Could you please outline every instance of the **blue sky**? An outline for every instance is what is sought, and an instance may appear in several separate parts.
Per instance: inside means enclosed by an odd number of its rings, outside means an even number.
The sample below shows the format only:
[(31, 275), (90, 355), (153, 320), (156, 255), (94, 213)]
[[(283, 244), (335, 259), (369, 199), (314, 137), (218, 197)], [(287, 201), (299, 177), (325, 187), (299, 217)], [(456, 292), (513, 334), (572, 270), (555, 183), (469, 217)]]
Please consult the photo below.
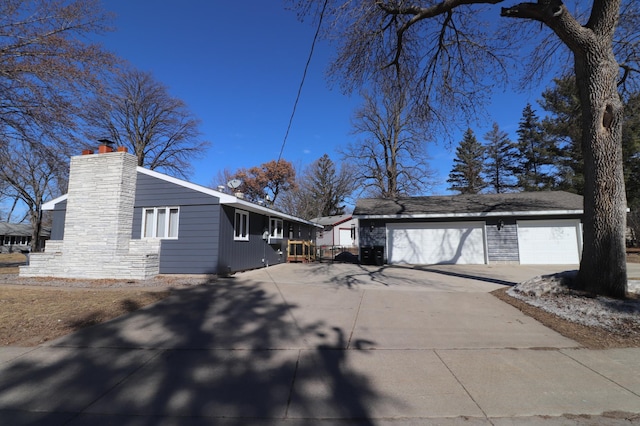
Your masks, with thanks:
[[(221, 170), (255, 166), (277, 158), (281, 148), (315, 30), (310, 20), (303, 22), (279, 0), (245, 0), (241, 1), (199, 0), (104, 0), (104, 7), (116, 14), (114, 25), (116, 30), (99, 38), (104, 47), (132, 63), (136, 68), (153, 73), (154, 77), (168, 87), (171, 95), (185, 101), (195, 116), (200, 119), (203, 138), (212, 144), (205, 158), (193, 162), (194, 173), (189, 180), (208, 186)], [(327, 153), (337, 164), (341, 161), (335, 149), (358, 137), (350, 134), (352, 113), (361, 104), (357, 94), (347, 96), (327, 82), (326, 70), (334, 54), (333, 46), (321, 40), (315, 50), (284, 151), (283, 158), (293, 163), (298, 170)], [(479, 140), (495, 121), (514, 138), (524, 105), (530, 101), (536, 110), (541, 90), (529, 93), (496, 92), (490, 110), (492, 116), (485, 126), (473, 127)], [(428, 148), (433, 169), (437, 172), (440, 184), (435, 187), (433, 194), (446, 194), (446, 178), (450, 172), (455, 149), (441, 142)]]

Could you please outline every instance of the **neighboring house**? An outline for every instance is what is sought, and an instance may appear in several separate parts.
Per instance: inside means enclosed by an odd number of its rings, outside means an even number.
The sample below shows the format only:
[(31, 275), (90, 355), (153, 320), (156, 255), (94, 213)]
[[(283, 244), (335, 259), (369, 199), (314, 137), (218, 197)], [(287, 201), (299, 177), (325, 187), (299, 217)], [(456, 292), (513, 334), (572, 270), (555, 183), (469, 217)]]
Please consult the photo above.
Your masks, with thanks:
[(29, 267), (21, 267), (20, 276), (46, 276), (76, 278), (100, 278), (143, 279), (159, 274), (225, 274), (285, 262), (288, 239), (314, 241), (317, 225), (238, 198), (231, 195), (137, 166), (137, 158), (125, 152), (110, 152), (72, 157), (68, 193), (45, 204), (42, 208), (53, 211), (53, 228), (44, 253), (32, 254)]
[(503, 263), (538, 264), (578, 264), (582, 253), (582, 232), (583, 198), (576, 194), (559, 192), (544, 192), (416, 197), (403, 198), (396, 200), (370, 199), (358, 199), (353, 216), (359, 219), (361, 256), (371, 247), (383, 252), (384, 262), (391, 264), (480, 264)]
[(320, 217), (310, 220), (313, 222), (323, 226), (323, 230), (318, 232), (316, 243), (318, 247), (343, 247), (348, 248), (357, 246), (358, 239), (357, 235), (358, 231), (358, 220), (353, 218), (351, 214)]
[[(3, 222), (0, 222), (0, 253), (5, 253), (18, 252), (30, 250), (33, 228), (31, 224), (19, 224)], [(49, 238), (50, 232), (48, 229), (42, 229), (40, 233), (40, 246), (44, 246), (45, 241)]]

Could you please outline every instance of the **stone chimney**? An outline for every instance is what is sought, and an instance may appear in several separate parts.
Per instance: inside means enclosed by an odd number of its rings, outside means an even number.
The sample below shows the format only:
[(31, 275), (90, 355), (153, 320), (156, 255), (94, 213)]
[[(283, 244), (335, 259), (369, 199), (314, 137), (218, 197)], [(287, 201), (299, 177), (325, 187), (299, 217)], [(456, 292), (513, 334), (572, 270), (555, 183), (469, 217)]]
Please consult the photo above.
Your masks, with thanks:
[(20, 276), (47, 276), (71, 278), (108, 278), (141, 279), (158, 274), (158, 262), (159, 242), (151, 240), (131, 240), (137, 175), (137, 157), (125, 152), (106, 152), (97, 154), (82, 155), (71, 158), (63, 241), (48, 240), (44, 253), (32, 253), (29, 266), (21, 268)]

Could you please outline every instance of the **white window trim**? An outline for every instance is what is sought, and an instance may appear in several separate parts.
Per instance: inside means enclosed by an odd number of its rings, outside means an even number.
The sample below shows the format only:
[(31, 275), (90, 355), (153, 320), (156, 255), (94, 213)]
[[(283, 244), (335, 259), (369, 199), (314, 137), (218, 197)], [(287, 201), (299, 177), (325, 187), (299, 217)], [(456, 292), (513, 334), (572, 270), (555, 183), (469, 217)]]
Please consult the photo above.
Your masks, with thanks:
[[(150, 207), (142, 209), (142, 218), (141, 239), (178, 239), (178, 235), (180, 216), (180, 208), (177, 206), (162, 206), (158, 207)], [(158, 237), (157, 221), (158, 211), (163, 209), (167, 212), (167, 217), (165, 222), (164, 237)], [(177, 210), (176, 232), (174, 236), (169, 236), (170, 216), (169, 212), (172, 210)], [(152, 236), (145, 236), (146, 223), (147, 219), (147, 211), (153, 211), (153, 219)]]
[[(249, 222), (250, 216), (248, 211), (240, 210), (236, 209), (234, 215), (234, 220), (233, 233), (235, 241), (249, 241), (249, 237), (250, 233), (249, 231), (250, 227)], [(245, 235), (237, 235), (237, 231), (238, 227), (237, 218), (239, 214), (241, 218), (246, 215), (246, 224)]]
[[(282, 219), (275, 217), (269, 217), (269, 240), (280, 240), (284, 238), (284, 222)], [(279, 228), (281, 232), (278, 232), (278, 223), (280, 224)], [(275, 221), (275, 227), (273, 226)]]

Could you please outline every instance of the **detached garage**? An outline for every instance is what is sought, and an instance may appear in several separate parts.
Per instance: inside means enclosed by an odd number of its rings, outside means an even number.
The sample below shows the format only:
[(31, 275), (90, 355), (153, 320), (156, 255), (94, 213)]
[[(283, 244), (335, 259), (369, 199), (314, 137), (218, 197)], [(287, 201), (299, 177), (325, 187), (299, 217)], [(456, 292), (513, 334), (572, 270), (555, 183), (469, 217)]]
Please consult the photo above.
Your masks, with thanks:
[(383, 249), (385, 262), (391, 264), (477, 264), (500, 263), (541, 264), (579, 264), (582, 248), (582, 197), (571, 193), (557, 191), (549, 192), (498, 194), (483, 194), (400, 198), (395, 200), (371, 199), (358, 199), (353, 216), (359, 220), (359, 244), (364, 251), (370, 248)]

